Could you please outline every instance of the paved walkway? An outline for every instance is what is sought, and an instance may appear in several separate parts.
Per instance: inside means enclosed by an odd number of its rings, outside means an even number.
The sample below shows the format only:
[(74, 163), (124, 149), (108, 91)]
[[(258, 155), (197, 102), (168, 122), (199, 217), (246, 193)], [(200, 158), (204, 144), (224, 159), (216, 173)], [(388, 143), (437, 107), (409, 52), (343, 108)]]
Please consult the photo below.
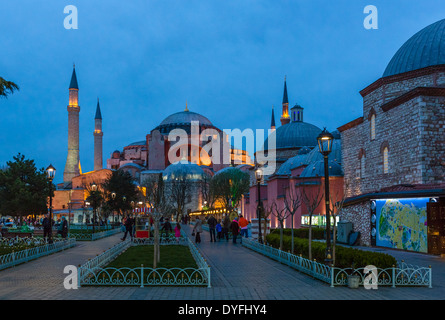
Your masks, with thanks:
[[(443, 299), (445, 295), (445, 260), (437, 257), (397, 252), (406, 258), (416, 259), (413, 263), (423, 265), (431, 264), (433, 268), (433, 288), (391, 288), (381, 287), (377, 290), (367, 290), (363, 288), (354, 290), (341, 287), (332, 288), (328, 285), (296, 271), (288, 267), (232, 242), (209, 243), (209, 232), (204, 232), (201, 243), (198, 247), (211, 267), (211, 288), (183, 287), (83, 287), (76, 290), (66, 290), (63, 286), (63, 268), (67, 265), (79, 265), (101, 253), (120, 241), (120, 234), (92, 242), (79, 242), (76, 247), (0, 272), (0, 299), (119, 299), (206, 300), (251, 300), (343, 299)], [(184, 226), (184, 230), (190, 235), (192, 227)]]

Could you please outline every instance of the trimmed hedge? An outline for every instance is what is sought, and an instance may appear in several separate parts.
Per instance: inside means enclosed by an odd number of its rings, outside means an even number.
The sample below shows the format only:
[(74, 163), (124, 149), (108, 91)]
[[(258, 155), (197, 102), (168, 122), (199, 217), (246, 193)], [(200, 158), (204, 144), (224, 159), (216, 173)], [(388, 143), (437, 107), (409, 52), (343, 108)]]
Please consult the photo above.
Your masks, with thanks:
[[(336, 256), (335, 267), (344, 268), (350, 268), (353, 264), (355, 268), (364, 267), (368, 265), (373, 265), (379, 268), (390, 268), (394, 265), (398, 265), (396, 260), (392, 255), (377, 252), (367, 251), (336, 245)], [(303, 257), (308, 258), (309, 250), (308, 240), (294, 237), (294, 254), (299, 255), (301, 254)], [(326, 244), (323, 242), (312, 242), (312, 258), (320, 262), (324, 261), (325, 257)], [(268, 243), (275, 248), (279, 248), (280, 242), (280, 235), (276, 233), (270, 234), (266, 237)], [(283, 251), (291, 251), (291, 236), (283, 236)]]
[[(312, 230), (312, 239), (315, 240), (321, 240), (325, 238), (324, 234), (326, 229), (317, 227), (313, 227)], [(309, 228), (301, 228), (297, 229), (294, 229), (294, 237), (308, 239), (309, 237)], [(291, 230), (293, 229), (288, 228), (284, 228), (283, 231), (283, 235), (287, 236), (291, 236)], [(280, 234), (280, 229), (272, 229), (270, 233), (273, 234)]]

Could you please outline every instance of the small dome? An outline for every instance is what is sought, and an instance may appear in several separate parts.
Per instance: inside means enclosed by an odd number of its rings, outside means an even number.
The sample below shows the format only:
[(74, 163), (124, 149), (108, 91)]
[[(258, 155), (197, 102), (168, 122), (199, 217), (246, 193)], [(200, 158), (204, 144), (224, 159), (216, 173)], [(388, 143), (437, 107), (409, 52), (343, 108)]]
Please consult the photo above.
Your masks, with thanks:
[(298, 152), (297, 154), (299, 155), (303, 155), (308, 154), (311, 150), (311, 148), (304, 146), (306, 147), (301, 148)]
[[(303, 171), (300, 176), (301, 178), (320, 177), (324, 177), (324, 160), (319, 160), (308, 165)], [(329, 171), (329, 176), (344, 176), (343, 171), (341, 166), (336, 161), (330, 160), (328, 161)]]
[(284, 125), (276, 129), (266, 140), (264, 145), (264, 149), (268, 149), (268, 144), (269, 138), (275, 136), (276, 138), (276, 149), (301, 148), (307, 146), (317, 146), (317, 138), (322, 130), (316, 126), (305, 122), (299, 121), (295, 121)]
[(307, 158), (307, 154), (299, 154), (287, 160), (287, 161), (282, 164), (276, 173), (276, 175), (289, 175), (291, 174), (291, 170), (305, 164), (306, 158)]
[[(340, 139), (336, 139), (334, 138), (332, 145), (332, 150), (330, 154), (328, 155), (328, 159), (336, 162), (341, 164), (342, 162), (341, 140)], [(308, 153), (305, 164), (308, 165), (314, 162), (321, 160), (323, 160), (323, 156), (322, 155), (319, 151), (319, 147), (317, 146)]]
[(431, 66), (445, 64), (445, 19), (443, 19), (426, 27), (412, 36), (409, 40), (404, 43), (392, 58), (384, 72), (383, 77), (386, 77), (411, 71)]
[(169, 165), (163, 172), (163, 179), (169, 181), (167, 180), (172, 180), (178, 178), (184, 178), (188, 180), (201, 180), (204, 174), (204, 170), (199, 166), (186, 160), (182, 160)]

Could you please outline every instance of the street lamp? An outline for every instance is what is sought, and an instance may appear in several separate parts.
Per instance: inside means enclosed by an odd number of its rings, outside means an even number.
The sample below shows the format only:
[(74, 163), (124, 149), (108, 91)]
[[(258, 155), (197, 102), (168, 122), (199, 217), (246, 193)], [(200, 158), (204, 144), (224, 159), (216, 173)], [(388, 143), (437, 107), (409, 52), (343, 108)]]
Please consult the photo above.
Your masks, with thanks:
[(52, 183), (55, 176), (56, 170), (51, 164), (47, 167), (46, 171), (47, 173), (47, 178), (49, 182), (49, 194), (50, 198), (49, 205), (49, 220), (51, 228), (51, 229), (48, 236), (48, 242), (51, 243), (52, 243)]
[(92, 198), (93, 216), (92, 232), (94, 235), (95, 231), (96, 211), (97, 205), (97, 193), (96, 195), (97, 189), (97, 185), (93, 182), (91, 185), (92, 194)]
[(257, 183), (257, 190), (258, 204), (257, 208), (258, 228), (258, 239), (259, 243), (263, 243), (262, 238), (261, 218), (262, 204), (260, 193), (260, 185), (262, 178), (263, 173), (261, 168), (259, 166), (255, 171), (255, 176)]
[(325, 186), (325, 195), (326, 217), (326, 245), (325, 264), (332, 265), (331, 244), (330, 219), (330, 204), (329, 181), (329, 173), (328, 156), (332, 150), (332, 143), (334, 138), (332, 134), (330, 133), (324, 127), (324, 129), (317, 138), (320, 153), (323, 155), (324, 159)]

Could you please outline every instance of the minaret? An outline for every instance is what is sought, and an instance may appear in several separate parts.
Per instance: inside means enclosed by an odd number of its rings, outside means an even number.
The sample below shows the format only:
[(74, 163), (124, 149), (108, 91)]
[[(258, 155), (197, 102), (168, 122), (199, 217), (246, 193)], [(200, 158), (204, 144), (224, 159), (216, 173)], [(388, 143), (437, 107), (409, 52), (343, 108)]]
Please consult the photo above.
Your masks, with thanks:
[(99, 99), (98, 97), (95, 119), (95, 129), (93, 135), (94, 133), (94, 171), (101, 170), (103, 167), (103, 149), (102, 142), (103, 138), (102, 125), (102, 118), (100, 108)]
[(290, 121), (289, 111), (288, 107), (289, 107), (288, 97), (287, 90), (286, 77), (285, 75), (284, 84), (284, 89), (282, 105), (283, 109), (282, 114), (280, 119), (282, 125), (288, 124)]
[(69, 105), (67, 106), (68, 116), (68, 152), (67, 159), (64, 171), (64, 175), (63, 179), (64, 183), (70, 183), (72, 180), (72, 178), (81, 174), (79, 151), (79, 116), (80, 108), (78, 104), (78, 89), (79, 91), (75, 69), (74, 65), (70, 84), (69, 89)]
[(274, 131), (276, 127), (275, 124), (274, 110), (274, 106), (272, 106), (272, 110), (271, 123), (271, 130)]

